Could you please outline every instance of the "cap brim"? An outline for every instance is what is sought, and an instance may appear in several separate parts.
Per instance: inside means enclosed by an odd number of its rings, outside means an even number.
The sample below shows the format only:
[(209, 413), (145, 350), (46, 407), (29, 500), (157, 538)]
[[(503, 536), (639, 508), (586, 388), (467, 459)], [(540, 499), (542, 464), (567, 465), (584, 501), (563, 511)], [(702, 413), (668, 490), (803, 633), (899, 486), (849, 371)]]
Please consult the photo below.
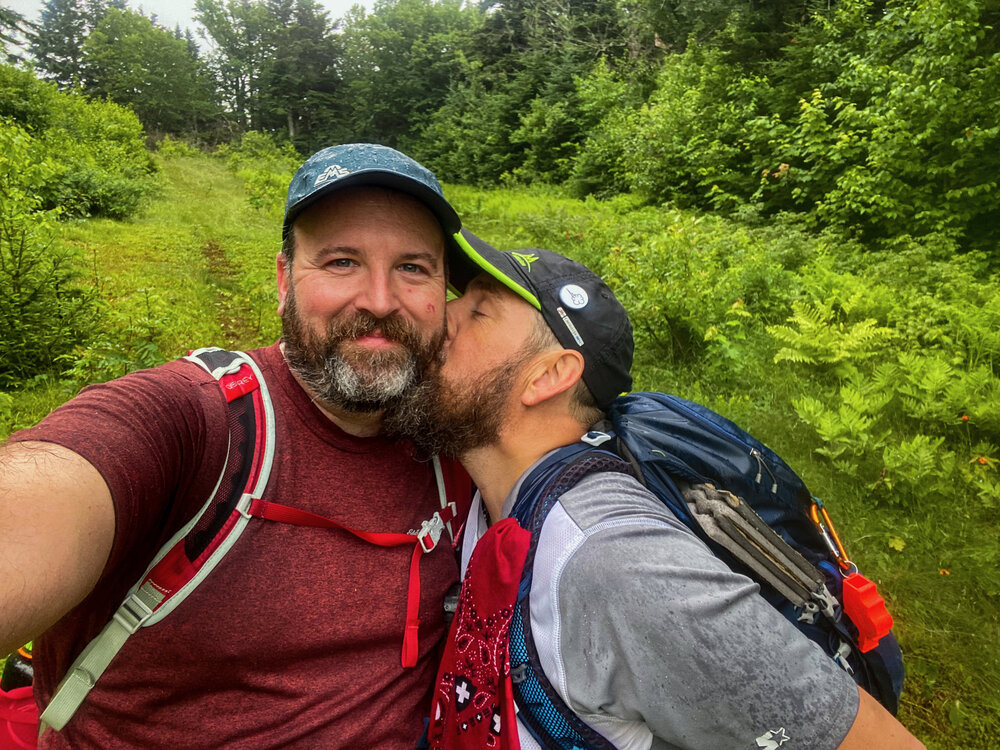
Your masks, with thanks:
[(459, 252), (449, 255), (450, 267), (450, 282), (460, 293), (464, 291), (469, 282), (479, 274), (484, 272), (496, 279), (537, 309), (541, 310), (541, 304), (514, 260), (510, 253), (503, 253), (465, 229), (453, 235), (454, 244)]

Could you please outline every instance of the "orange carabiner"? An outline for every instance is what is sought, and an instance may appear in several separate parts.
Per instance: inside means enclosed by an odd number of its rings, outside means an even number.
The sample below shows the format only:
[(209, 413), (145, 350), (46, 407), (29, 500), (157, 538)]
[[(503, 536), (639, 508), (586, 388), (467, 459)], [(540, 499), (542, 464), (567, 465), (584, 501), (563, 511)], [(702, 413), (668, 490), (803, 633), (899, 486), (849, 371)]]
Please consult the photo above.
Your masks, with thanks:
[(840, 567), (846, 571), (851, 569), (853, 565), (849, 558), (830, 517), (822, 501), (813, 496), (813, 503), (810, 508), (810, 516), (823, 537), (831, 553), (835, 556)]

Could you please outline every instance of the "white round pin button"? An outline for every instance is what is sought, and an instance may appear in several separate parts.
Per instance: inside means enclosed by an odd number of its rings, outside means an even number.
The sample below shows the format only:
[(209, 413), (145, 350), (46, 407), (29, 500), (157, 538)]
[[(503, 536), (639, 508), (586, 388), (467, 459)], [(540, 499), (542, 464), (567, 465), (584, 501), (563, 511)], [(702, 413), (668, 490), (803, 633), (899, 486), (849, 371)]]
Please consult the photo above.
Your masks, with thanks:
[(588, 293), (579, 286), (574, 284), (570, 284), (562, 287), (559, 291), (559, 298), (566, 306), (572, 309), (581, 309), (587, 305), (589, 301)]

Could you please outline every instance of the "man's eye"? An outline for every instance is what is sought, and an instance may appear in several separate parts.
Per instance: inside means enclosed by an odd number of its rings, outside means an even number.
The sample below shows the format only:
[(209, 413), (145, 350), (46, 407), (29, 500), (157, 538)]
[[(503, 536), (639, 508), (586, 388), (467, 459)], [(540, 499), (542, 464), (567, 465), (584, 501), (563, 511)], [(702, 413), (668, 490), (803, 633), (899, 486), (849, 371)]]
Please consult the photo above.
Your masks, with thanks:
[(404, 263), (399, 265), (399, 269), (407, 273), (427, 273), (424, 267), (418, 264), (412, 263)]
[(356, 264), (354, 260), (350, 258), (336, 258), (329, 261), (328, 265), (339, 268), (347, 268), (351, 267)]

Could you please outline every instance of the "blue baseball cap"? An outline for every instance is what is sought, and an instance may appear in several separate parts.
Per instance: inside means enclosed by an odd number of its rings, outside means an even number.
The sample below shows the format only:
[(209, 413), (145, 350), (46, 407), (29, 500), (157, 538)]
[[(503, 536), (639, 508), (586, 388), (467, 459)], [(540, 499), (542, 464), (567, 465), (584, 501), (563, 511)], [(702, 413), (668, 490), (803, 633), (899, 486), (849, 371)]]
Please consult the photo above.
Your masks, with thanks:
[(412, 196), (420, 201), (430, 209), (442, 226), (447, 244), (454, 243), (453, 236), (461, 229), (461, 222), (457, 214), (445, 198), (439, 182), (430, 171), (412, 159), (392, 148), (375, 144), (343, 144), (320, 150), (308, 158), (295, 174), (289, 186), (283, 226), (283, 238), (287, 236), (297, 216), (306, 208), (321, 198), (343, 188), (355, 186), (372, 186), (390, 188)]
[(479, 273), (487, 273), (539, 311), (561, 346), (581, 352), (584, 359), (583, 380), (599, 407), (606, 411), (617, 396), (631, 390), (633, 382), (630, 372), (634, 351), (633, 329), (626, 310), (604, 281), (583, 264), (554, 252), (542, 249), (529, 249), (507, 252), (496, 249), (464, 228), (455, 238), (457, 247), (449, 246), (450, 283), (462, 293), (470, 281)]

